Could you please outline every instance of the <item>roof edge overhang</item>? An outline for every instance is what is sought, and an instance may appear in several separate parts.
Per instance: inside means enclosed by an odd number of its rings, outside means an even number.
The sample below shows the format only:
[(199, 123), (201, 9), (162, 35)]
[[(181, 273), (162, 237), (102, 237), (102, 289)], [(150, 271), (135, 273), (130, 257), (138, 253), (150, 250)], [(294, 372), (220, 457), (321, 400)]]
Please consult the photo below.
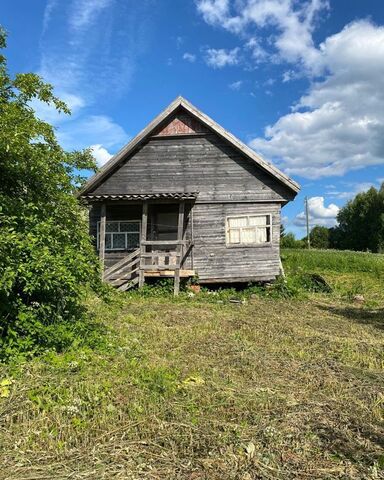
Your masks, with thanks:
[(243, 153), (247, 157), (259, 165), (258, 166), (278, 180), (296, 194), (300, 189), (300, 185), (254, 151), (246, 145), (208, 116), (195, 107), (183, 97), (179, 96), (164, 110), (154, 119), (135, 137), (116, 154), (95, 174), (88, 180), (81, 190), (77, 193), (77, 197), (82, 197), (86, 195), (102, 182), (107, 175), (116, 168), (124, 161), (126, 157), (142, 144), (163, 122), (179, 108), (183, 108), (206, 126), (212, 131), (217, 134)]
[(94, 195), (90, 194), (86, 195), (81, 195), (80, 198), (85, 201), (89, 203), (98, 202), (102, 202), (106, 200), (111, 201), (127, 200), (132, 201), (160, 200), (196, 200), (199, 192), (167, 192), (163, 193), (142, 193), (120, 194), (104, 194)]

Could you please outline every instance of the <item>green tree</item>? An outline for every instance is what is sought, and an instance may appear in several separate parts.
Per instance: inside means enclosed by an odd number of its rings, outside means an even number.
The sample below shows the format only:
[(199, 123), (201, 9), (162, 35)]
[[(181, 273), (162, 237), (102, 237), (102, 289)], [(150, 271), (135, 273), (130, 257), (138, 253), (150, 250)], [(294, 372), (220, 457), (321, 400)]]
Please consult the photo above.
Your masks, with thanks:
[[(82, 302), (85, 287), (100, 288), (99, 267), (89, 238), (86, 215), (74, 196), (75, 189), (83, 180), (78, 174), (79, 170), (95, 168), (95, 163), (89, 151), (66, 152), (58, 144), (52, 126), (37, 118), (30, 104), (35, 99), (46, 103), (65, 113), (69, 113), (66, 105), (53, 95), (52, 87), (44, 82), (35, 74), (18, 74), (13, 78), (9, 75), (5, 57), (0, 55), (0, 295), (0, 359), (14, 355), (35, 353), (47, 348), (63, 348), (70, 343), (83, 318)], [(6, 35), (0, 28), (0, 51), (6, 47)]]
[(352, 200), (347, 203), (339, 212), (337, 218), (339, 225), (334, 230), (331, 235), (333, 246), (337, 245), (340, 249), (346, 249), (377, 252), (382, 251), (384, 247), (384, 183), (379, 190), (372, 187), (366, 192), (360, 193)]
[(295, 237), (294, 233), (290, 232), (285, 234), (283, 238), (281, 240), (281, 247), (284, 248), (303, 248), (304, 244), (301, 240), (297, 240)]
[(328, 228), (323, 226), (316, 226), (311, 229), (310, 235), (310, 239), (311, 247), (321, 249), (325, 249), (329, 248), (329, 237), (330, 233)]

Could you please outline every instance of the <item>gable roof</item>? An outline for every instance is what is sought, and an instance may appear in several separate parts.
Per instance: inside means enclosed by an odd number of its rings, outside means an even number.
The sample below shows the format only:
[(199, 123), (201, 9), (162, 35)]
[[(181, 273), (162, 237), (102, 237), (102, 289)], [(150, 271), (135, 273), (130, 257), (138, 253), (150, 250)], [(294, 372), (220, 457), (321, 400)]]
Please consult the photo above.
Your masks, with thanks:
[(79, 192), (77, 196), (85, 196), (88, 194), (108, 176), (108, 174), (124, 162), (125, 158), (138, 147), (145, 142), (148, 137), (155, 132), (158, 127), (178, 109), (181, 107), (198, 120), (211, 131), (223, 138), (248, 158), (253, 161), (263, 170), (271, 175), (294, 192), (297, 193), (300, 189), (300, 185), (282, 172), (276, 167), (262, 158), (262, 157), (218, 124), (208, 116), (195, 107), (183, 97), (179, 96), (162, 112), (153, 120), (135, 137), (105, 164), (96, 174), (91, 177)]

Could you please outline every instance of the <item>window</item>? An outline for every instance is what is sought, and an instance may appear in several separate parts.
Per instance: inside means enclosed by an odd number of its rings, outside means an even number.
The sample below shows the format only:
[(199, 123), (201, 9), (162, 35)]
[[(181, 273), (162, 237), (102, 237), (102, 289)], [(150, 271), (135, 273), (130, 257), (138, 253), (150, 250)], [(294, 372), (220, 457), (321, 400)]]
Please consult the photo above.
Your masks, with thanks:
[(231, 217), (227, 217), (227, 226), (226, 230), (227, 234), (227, 245), (259, 245), (271, 243), (271, 215), (259, 215)]
[[(140, 221), (127, 221), (106, 221), (105, 248), (107, 250), (127, 250), (137, 248), (140, 244)], [(97, 229), (97, 248), (99, 248), (100, 222), (98, 222)]]

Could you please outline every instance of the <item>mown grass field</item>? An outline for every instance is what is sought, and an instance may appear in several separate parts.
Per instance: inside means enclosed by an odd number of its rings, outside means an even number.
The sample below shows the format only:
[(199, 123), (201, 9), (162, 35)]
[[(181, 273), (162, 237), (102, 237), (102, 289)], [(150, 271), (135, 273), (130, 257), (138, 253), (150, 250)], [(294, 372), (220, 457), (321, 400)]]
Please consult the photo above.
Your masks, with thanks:
[[(49, 353), (26, 363), (0, 366), (0, 415), (0, 478), (9, 480), (38, 479), (240, 479), (384, 479), (384, 347), (384, 257), (366, 254), (323, 252), (285, 251), (283, 257), (288, 279), (276, 289), (204, 293), (191, 297), (186, 293), (175, 299), (161, 290), (117, 295), (108, 303), (95, 298), (88, 299), (93, 318), (105, 324), (108, 330), (97, 349), (75, 348), (62, 354)], [(302, 287), (300, 276), (304, 272), (321, 273), (333, 288), (332, 293), (316, 293)], [(364, 304), (353, 301), (356, 294), (364, 296)]]

